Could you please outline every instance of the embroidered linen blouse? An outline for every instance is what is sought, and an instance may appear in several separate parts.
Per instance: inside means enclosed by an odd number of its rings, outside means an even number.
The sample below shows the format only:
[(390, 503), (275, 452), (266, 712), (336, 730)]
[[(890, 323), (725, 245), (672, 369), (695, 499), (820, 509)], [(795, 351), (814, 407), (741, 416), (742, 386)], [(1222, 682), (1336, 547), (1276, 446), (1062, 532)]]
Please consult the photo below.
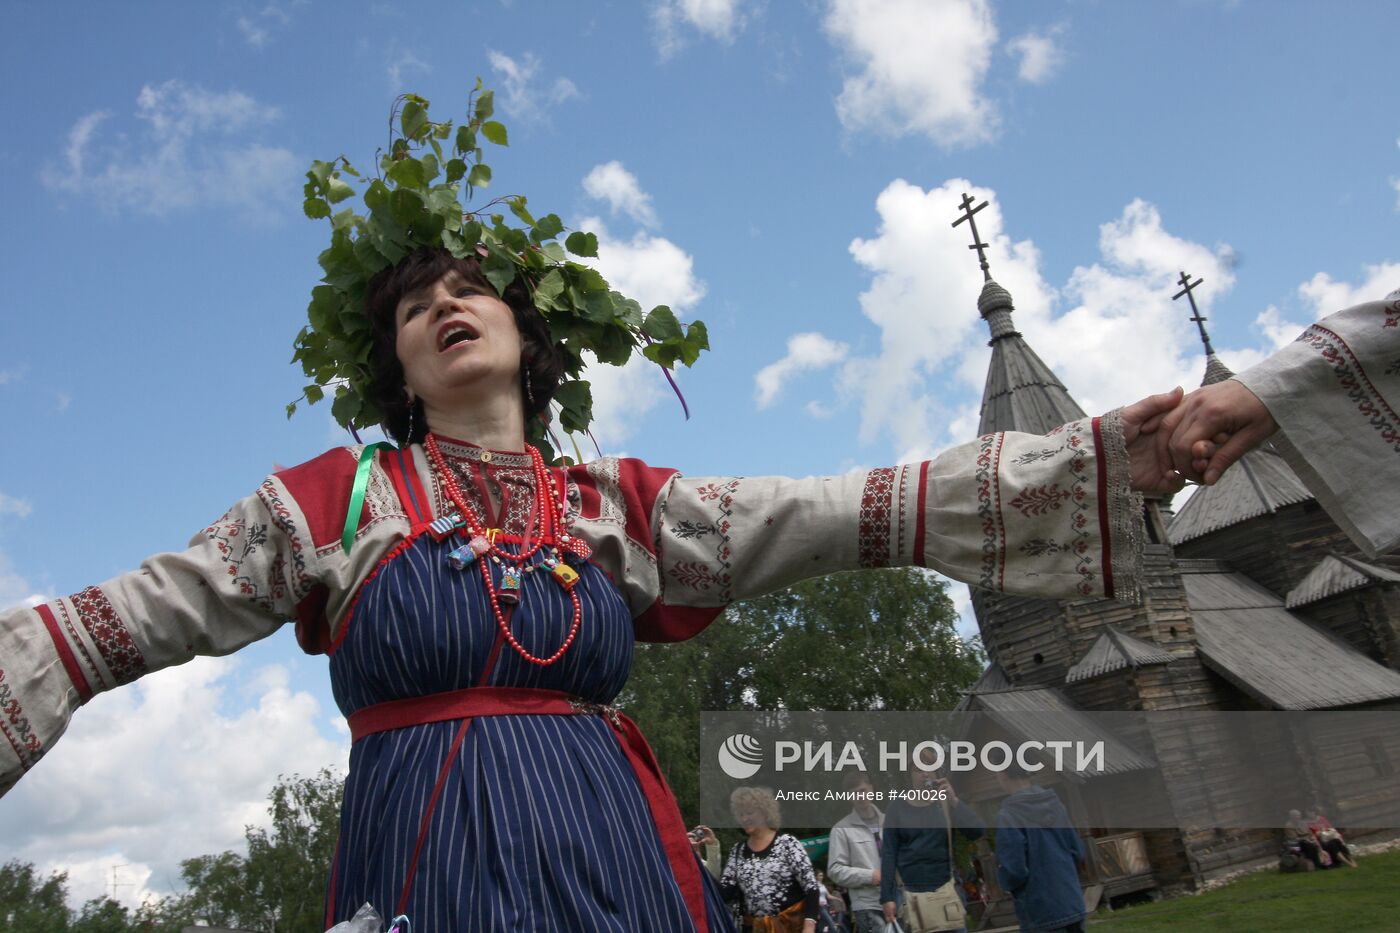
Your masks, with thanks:
[[(918, 565), (985, 588), (1049, 598), (1136, 597), (1141, 547), (1141, 500), (1128, 489), (1128, 464), (1117, 415), (1069, 423), (1046, 436), (995, 433), (951, 449), (933, 460), (829, 477), (689, 477), (631, 459), (604, 458), (550, 474), (567, 488), (566, 527), (592, 548), (592, 560), (612, 577), (630, 607), (638, 640), (677, 641), (696, 635), (730, 603), (781, 588), (804, 578), (848, 569)], [(228, 654), (294, 620), (302, 647), (315, 653), (332, 647), (364, 581), (410, 531), (443, 512), (445, 500), (420, 446), (377, 457), (349, 554), (340, 545), (360, 447), (339, 448), (265, 479), (255, 492), (197, 534), (185, 551), (155, 555), (134, 571), (45, 604), (0, 612), (0, 793), (9, 788), (56, 743), (74, 712), (95, 694), (196, 656)], [(526, 456), (492, 453), (497, 481), (507, 488), (529, 481)], [(412, 470), (437, 501), (418, 503), (403, 481)], [(532, 496), (508, 494), (506, 520)], [(444, 445), (453, 459), (482, 456), (461, 445)]]

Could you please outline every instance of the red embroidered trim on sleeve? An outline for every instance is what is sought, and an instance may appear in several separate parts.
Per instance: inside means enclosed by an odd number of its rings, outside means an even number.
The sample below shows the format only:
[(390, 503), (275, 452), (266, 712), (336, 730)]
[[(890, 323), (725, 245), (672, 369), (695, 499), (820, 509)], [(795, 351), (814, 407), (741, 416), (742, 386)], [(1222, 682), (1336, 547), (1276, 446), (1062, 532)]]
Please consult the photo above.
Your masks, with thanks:
[(863, 568), (876, 568), (887, 567), (890, 561), (889, 548), (895, 473), (895, 468), (878, 468), (870, 471), (867, 475), (861, 501), (858, 526), (858, 554), (859, 566)]
[(146, 672), (147, 664), (122, 620), (103, 592), (94, 585), (70, 597), (80, 620), (98, 649), (99, 653), (110, 670), (116, 685), (128, 683), (138, 678)]
[(1104, 587), (1104, 597), (1110, 599), (1114, 598), (1114, 583), (1112, 571), (1111, 528), (1108, 511), (1107, 466), (1104, 454), (1099, 416), (1091, 419), (1095, 447), (1100, 535), (1102, 543), (1101, 559)]
[(65, 670), (78, 693), (81, 702), (86, 703), (93, 695), (93, 690), (78, 664), (69, 642), (60, 627), (49, 605), (42, 604), (35, 608), (52, 640), (56, 651)]

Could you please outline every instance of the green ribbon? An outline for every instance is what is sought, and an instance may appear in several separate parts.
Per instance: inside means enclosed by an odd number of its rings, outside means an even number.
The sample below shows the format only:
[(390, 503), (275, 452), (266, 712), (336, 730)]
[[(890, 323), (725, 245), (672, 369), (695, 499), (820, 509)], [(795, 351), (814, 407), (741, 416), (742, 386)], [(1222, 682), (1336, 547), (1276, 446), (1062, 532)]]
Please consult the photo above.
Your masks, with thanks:
[(362, 512), (371, 468), (374, 459), (380, 449), (393, 450), (393, 444), (382, 441), (365, 446), (359, 457), (347, 515), (342, 537), (342, 545), (344, 552), (349, 555)]

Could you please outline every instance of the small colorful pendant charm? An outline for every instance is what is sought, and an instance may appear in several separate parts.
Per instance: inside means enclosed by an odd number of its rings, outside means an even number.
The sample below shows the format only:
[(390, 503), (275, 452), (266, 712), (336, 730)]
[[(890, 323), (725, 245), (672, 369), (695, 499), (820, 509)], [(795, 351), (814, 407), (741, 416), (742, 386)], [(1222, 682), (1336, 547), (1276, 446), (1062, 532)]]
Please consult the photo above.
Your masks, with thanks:
[(463, 544), (450, 552), (447, 557), (447, 563), (455, 570), (461, 571), (476, 562), (479, 555), (473, 550), (469, 544)]
[(490, 543), (488, 539), (481, 535), (474, 535), (467, 544), (478, 556), (485, 554), (490, 548)]
[(454, 513), (436, 518), (428, 527), (429, 534), (437, 541), (441, 542), (451, 535), (458, 529), (465, 525), (459, 514)]
[(580, 559), (587, 560), (591, 555), (591, 549), (587, 543), (576, 537), (566, 534), (559, 537), (559, 546)]
[(551, 569), (552, 574), (557, 583), (566, 590), (570, 589), (578, 582), (578, 574), (572, 567), (565, 563), (559, 562), (554, 565)]
[(505, 565), (503, 569), (501, 581), (497, 594), (500, 603), (512, 605), (518, 603), (521, 584), (521, 570), (518, 566)]

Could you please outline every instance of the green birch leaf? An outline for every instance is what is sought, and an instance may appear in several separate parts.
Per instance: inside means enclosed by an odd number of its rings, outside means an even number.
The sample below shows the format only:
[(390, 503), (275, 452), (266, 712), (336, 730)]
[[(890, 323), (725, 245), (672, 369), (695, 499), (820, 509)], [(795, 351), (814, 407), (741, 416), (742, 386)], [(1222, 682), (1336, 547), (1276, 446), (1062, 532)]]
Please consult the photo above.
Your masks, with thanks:
[(679, 321), (669, 307), (662, 305), (654, 308), (647, 316), (642, 325), (643, 332), (654, 340), (660, 342), (682, 337), (683, 333)]
[(552, 269), (543, 276), (535, 286), (535, 301), (536, 307), (542, 310), (554, 308), (556, 299), (565, 291), (565, 283), (562, 273), (557, 269)]
[(410, 139), (416, 139), (419, 133), (427, 123), (427, 113), (425, 107), (416, 100), (410, 99), (405, 103), (401, 115), (401, 126), (404, 136)]
[(489, 166), (483, 163), (477, 163), (469, 170), (467, 181), (470, 186), (474, 188), (483, 188), (489, 186), (492, 175)]
[(528, 226), (535, 226), (535, 220), (526, 207), (527, 200), (523, 197), (516, 197), (509, 199), (508, 203), (513, 214)]
[(597, 257), (597, 239), (595, 234), (575, 231), (566, 238), (565, 245), (569, 252), (582, 257)]
[(480, 123), (489, 119), (492, 115), (494, 111), (494, 95), (492, 90), (485, 90), (479, 96), (476, 101), (474, 118), (476, 122)]
[(515, 277), (515, 265), (508, 257), (504, 257), (492, 250), (481, 264), (483, 273), (496, 289), (499, 294), (503, 294)]
[(328, 180), (326, 188), (328, 201), (332, 204), (338, 203), (354, 195), (354, 189), (346, 182), (338, 177), (332, 177)]
[(506, 127), (502, 123), (495, 121), (490, 121), (482, 124), (481, 129), (482, 135), (491, 142), (500, 146), (508, 146)]
[(332, 415), (342, 426), (351, 424), (359, 413), (362, 405), (360, 396), (354, 391), (342, 386), (337, 389), (335, 398), (332, 405)]
[(422, 187), (425, 183), (425, 177), (424, 166), (419, 159), (409, 156), (394, 162), (387, 172), (388, 177), (402, 187)]
[(558, 236), (564, 229), (562, 222), (556, 214), (548, 214), (533, 224), (533, 236), (538, 241), (548, 240)]
[(307, 217), (311, 219), (319, 219), (331, 216), (331, 210), (326, 201), (318, 197), (312, 197), (305, 200), (303, 206), (304, 212)]

